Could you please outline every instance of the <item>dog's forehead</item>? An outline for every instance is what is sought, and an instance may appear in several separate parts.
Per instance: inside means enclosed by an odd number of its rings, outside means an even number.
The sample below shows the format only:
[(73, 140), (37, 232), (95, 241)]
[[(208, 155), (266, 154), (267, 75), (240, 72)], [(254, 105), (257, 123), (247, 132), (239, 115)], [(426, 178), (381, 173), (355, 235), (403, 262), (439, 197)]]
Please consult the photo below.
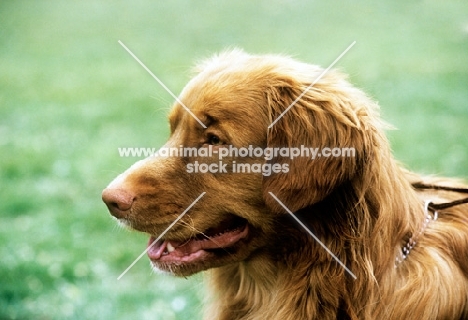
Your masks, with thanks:
[(172, 125), (181, 122), (199, 122), (194, 118), (196, 117), (203, 122), (212, 120), (236, 122), (241, 121), (246, 121), (245, 117), (252, 118), (262, 118), (260, 107), (264, 102), (264, 91), (258, 88), (247, 85), (237, 74), (227, 74), (222, 80), (215, 77), (207, 77), (204, 75), (196, 77), (189, 82), (180, 94), (179, 99), (183, 104), (176, 102), (173, 106), (169, 116)]
[(270, 122), (267, 113), (268, 93), (276, 88), (284, 86), (291, 86), (293, 82), (290, 78), (294, 75), (298, 77), (298, 81), (307, 83), (310, 77), (309, 72), (313, 74), (317, 71), (316, 67), (306, 65), (285, 57), (261, 56), (253, 56), (237, 51), (232, 51), (209, 59), (198, 65), (196, 69), (197, 74), (189, 81), (180, 94), (179, 98), (183, 105), (178, 102), (175, 103), (169, 117), (172, 129), (184, 122), (183, 126), (200, 126), (198, 119), (204, 123), (213, 119), (222, 122), (229, 122), (236, 126), (241, 126), (252, 123), (252, 119), (256, 119), (256, 127), (267, 126)]

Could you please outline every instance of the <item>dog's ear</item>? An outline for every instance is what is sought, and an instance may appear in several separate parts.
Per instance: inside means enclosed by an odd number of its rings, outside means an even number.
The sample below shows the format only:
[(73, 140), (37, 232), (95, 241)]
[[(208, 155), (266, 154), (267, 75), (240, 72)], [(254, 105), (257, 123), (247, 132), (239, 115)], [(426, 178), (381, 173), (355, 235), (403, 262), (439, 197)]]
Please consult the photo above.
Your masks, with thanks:
[[(263, 193), (265, 201), (273, 212), (284, 213), (284, 208), (271, 196), (270, 191), (290, 210), (294, 212), (322, 200), (334, 189), (346, 181), (352, 179), (357, 175), (363, 175), (366, 165), (372, 157), (371, 151), (377, 149), (375, 135), (380, 133), (378, 122), (377, 105), (365, 96), (363, 92), (349, 85), (340, 74), (330, 72), (309, 88), (310, 84), (319, 76), (321, 69), (316, 68), (309, 75), (300, 77), (292, 74), (278, 76), (280, 80), (275, 82), (266, 93), (268, 111), (271, 122), (267, 135), (267, 148), (278, 151), (277, 155), (266, 162), (272, 165), (276, 163), (281, 164), (283, 172), (272, 174), (263, 178)], [(291, 159), (292, 150), (300, 151), (301, 155)], [(281, 156), (281, 148), (284, 148)], [(285, 156), (288, 151), (289, 157)]]

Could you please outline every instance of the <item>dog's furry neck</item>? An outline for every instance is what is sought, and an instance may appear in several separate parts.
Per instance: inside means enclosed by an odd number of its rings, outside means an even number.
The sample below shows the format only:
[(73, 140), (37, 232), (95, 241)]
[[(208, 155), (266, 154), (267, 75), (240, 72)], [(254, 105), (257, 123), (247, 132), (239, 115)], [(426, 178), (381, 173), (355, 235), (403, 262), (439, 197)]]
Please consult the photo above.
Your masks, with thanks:
[[(374, 170), (371, 165), (364, 174), (343, 183), (320, 202), (296, 212), (296, 216), (303, 221), (342, 262), (358, 277), (354, 281), (339, 264), (331, 261), (332, 257), (322, 248), (289, 216), (282, 216), (279, 222), (284, 226), (280, 234), (273, 235), (271, 240), (275, 242), (276, 252), (260, 252), (249, 260), (209, 271), (218, 288), (216, 300), (224, 305), (215, 306), (211, 312), (210, 317), (222, 319), (305, 319), (316, 318), (325, 319), (331, 315), (342, 318), (371, 318), (379, 307), (370, 304), (384, 303), (390, 297), (376, 296), (364, 296), (366, 292), (378, 292), (377, 285), (384, 282), (387, 287), (393, 287), (394, 273), (388, 271), (394, 268), (395, 256), (407, 235), (412, 233), (421, 220), (424, 210), (412, 210), (407, 203), (419, 202), (417, 195), (406, 178), (405, 174), (391, 158), (386, 158), (385, 172)], [(293, 300), (297, 306), (296, 314), (292, 315), (290, 309), (282, 310), (281, 304)], [(294, 289), (295, 284), (304, 283), (307, 278), (308, 288)], [(382, 192), (388, 195), (384, 200), (381, 196)], [(302, 293), (295, 297), (296, 292)]]

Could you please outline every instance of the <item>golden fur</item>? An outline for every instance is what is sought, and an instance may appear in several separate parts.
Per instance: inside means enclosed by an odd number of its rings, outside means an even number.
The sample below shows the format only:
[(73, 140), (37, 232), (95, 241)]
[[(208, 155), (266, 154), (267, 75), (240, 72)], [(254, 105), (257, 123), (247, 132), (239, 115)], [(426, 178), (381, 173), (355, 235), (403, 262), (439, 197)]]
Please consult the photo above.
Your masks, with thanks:
[[(232, 173), (233, 157), (224, 159), (229, 173), (188, 173), (186, 165), (197, 160), (216, 164), (219, 158), (167, 157), (151, 157), (137, 163), (113, 181), (103, 193), (103, 198), (113, 215), (128, 226), (156, 237), (202, 193), (207, 192), (164, 237), (159, 247), (174, 243), (176, 253), (165, 253), (166, 258), (152, 258), (154, 267), (175, 275), (186, 276), (205, 270), (210, 296), (207, 302), (206, 319), (280, 319), (468, 319), (468, 204), (463, 204), (438, 211), (438, 220), (430, 222), (406, 260), (395, 266), (395, 260), (409, 239), (421, 229), (425, 217), (424, 200), (436, 203), (449, 202), (463, 197), (463, 193), (413, 187), (415, 183), (467, 187), (455, 180), (423, 177), (404, 170), (393, 158), (379, 117), (377, 104), (351, 85), (337, 72), (327, 72), (270, 130), (266, 128), (323, 72), (321, 68), (274, 55), (254, 56), (235, 49), (199, 63), (196, 75), (183, 90), (179, 98), (208, 128), (203, 128), (179, 103), (175, 103), (170, 114), (171, 135), (165, 147), (204, 147), (222, 148), (227, 146), (290, 147), (353, 147), (356, 151), (355, 157), (323, 157), (312, 160), (304, 158), (288, 159), (277, 157), (268, 161), (256, 158), (242, 158), (243, 163), (286, 163), (290, 172), (265, 176), (260, 173)], [(200, 244), (203, 236), (215, 242), (216, 234), (233, 222), (246, 221), (249, 235), (236, 242), (230, 238), (239, 235), (239, 229), (227, 232), (232, 246), (198, 251), (204, 258), (183, 263), (181, 250), (195, 252), (190, 243)], [(356, 276), (356, 280), (324, 250), (284, 209), (268, 192), (275, 194)]]

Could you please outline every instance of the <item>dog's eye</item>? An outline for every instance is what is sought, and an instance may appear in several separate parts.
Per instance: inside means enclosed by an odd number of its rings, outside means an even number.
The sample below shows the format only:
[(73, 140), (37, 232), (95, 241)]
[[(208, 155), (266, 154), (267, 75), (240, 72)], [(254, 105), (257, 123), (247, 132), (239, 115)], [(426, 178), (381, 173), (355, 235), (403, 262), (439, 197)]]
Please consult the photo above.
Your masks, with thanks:
[(218, 145), (222, 144), (220, 138), (218, 136), (214, 135), (209, 135), (208, 138), (208, 143), (212, 145)]

